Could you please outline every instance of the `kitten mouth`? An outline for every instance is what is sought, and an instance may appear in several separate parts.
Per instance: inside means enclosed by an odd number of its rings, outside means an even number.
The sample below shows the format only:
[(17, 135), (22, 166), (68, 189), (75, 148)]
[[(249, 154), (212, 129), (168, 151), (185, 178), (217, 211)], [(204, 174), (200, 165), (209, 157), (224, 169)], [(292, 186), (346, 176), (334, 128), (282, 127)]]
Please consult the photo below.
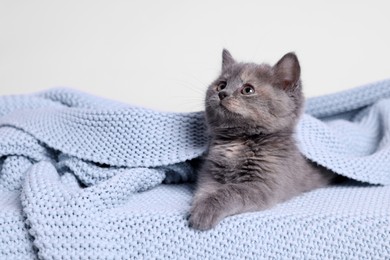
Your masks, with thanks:
[(226, 103), (221, 101), (219, 104), (219, 108), (224, 112), (229, 114), (233, 114), (238, 115), (236, 112), (232, 111)]
[(219, 104), (219, 106), (222, 110), (226, 111), (225, 110), (230, 112), (230, 111), (227, 106), (226, 104), (221, 101)]

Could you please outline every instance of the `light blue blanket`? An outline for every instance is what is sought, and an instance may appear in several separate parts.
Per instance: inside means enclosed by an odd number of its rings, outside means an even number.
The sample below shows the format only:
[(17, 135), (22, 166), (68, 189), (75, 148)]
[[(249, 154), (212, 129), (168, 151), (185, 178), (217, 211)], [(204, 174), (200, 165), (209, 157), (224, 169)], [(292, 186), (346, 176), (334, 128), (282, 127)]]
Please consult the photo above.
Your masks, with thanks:
[(54, 89), (35, 94), (0, 97), (0, 259), (245, 259), (271, 258), (276, 259), (319, 259), (338, 258), (349, 259), (390, 259), (390, 185), (390, 136), (390, 80), (326, 96), (308, 99), (305, 113), (297, 129), (297, 140), (303, 154), (312, 160), (340, 174), (355, 179), (346, 184), (320, 189), (302, 195), (266, 211), (243, 214), (227, 218), (211, 231), (201, 232), (188, 228), (187, 217), (193, 191), (193, 169), (188, 161), (198, 157), (205, 151), (207, 141), (203, 113), (165, 113), (134, 107), (67, 89)]

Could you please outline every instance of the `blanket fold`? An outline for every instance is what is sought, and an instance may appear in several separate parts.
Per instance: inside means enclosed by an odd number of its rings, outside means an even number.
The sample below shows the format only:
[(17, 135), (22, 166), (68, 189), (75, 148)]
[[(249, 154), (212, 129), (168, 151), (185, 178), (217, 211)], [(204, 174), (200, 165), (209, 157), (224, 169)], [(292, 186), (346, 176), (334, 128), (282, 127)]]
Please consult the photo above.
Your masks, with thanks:
[[(211, 258), (237, 258), (254, 257), (325, 258), (346, 256), (386, 258), (390, 256), (390, 186), (390, 130), (390, 79), (339, 93), (309, 99), (306, 104), (306, 111), (297, 128), (296, 137), (301, 151), (309, 159), (353, 180), (346, 186), (324, 188), (303, 195), (267, 211), (243, 214), (225, 219), (216, 229), (208, 232), (201, 232), (190, 229), (187, 224), (187, 216), (192, 194), (192, 184), (187, 182), (194, 180), (194, 172), (191, 161), (206, 152), (207, 138), (203, 112), (193, 113), (178, 113), (158, 112), (96, 97), (70, 89), (60, 88), (33, 94), (0, 97), (0, 259), (68, 259)], [(162, 183), (180, 183), (184, 184), (168, 185)]]

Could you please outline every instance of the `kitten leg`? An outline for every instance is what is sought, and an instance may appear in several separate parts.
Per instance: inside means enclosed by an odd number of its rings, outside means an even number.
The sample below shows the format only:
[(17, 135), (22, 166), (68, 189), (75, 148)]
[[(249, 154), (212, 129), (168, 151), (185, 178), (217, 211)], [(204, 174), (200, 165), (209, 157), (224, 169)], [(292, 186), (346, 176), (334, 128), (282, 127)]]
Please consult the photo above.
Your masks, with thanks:
[(207, 230), (216, 226), (221, 220), (227, 216), (245, 212), (263, 210), (273, 205), (277, 202), (276, 198), (272, 196), (270, 188), (262, 182), (253, 182), (249, 183), (225, 184), (215, 188), (215, 190), (204, 193), (200, 190), (196, 195), (191, 209), (189, 222), (191, 227), (200, 230)]

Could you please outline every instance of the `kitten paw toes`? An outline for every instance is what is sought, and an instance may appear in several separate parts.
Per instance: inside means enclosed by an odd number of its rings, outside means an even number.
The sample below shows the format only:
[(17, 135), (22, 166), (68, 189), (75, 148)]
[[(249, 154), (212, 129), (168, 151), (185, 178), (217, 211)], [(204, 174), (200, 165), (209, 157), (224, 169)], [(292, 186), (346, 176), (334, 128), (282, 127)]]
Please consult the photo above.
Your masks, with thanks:
[(191, 210), (189, 220), (189, 226), (194, 229), (201, 230), (203, 231), (208, 230), (216, 226), (221, 219), (221, 215), (216, 208), (211, 205), (207, 205), (207, 203), (205, 202), (200, 202), (195, 204), (193, 208)]

